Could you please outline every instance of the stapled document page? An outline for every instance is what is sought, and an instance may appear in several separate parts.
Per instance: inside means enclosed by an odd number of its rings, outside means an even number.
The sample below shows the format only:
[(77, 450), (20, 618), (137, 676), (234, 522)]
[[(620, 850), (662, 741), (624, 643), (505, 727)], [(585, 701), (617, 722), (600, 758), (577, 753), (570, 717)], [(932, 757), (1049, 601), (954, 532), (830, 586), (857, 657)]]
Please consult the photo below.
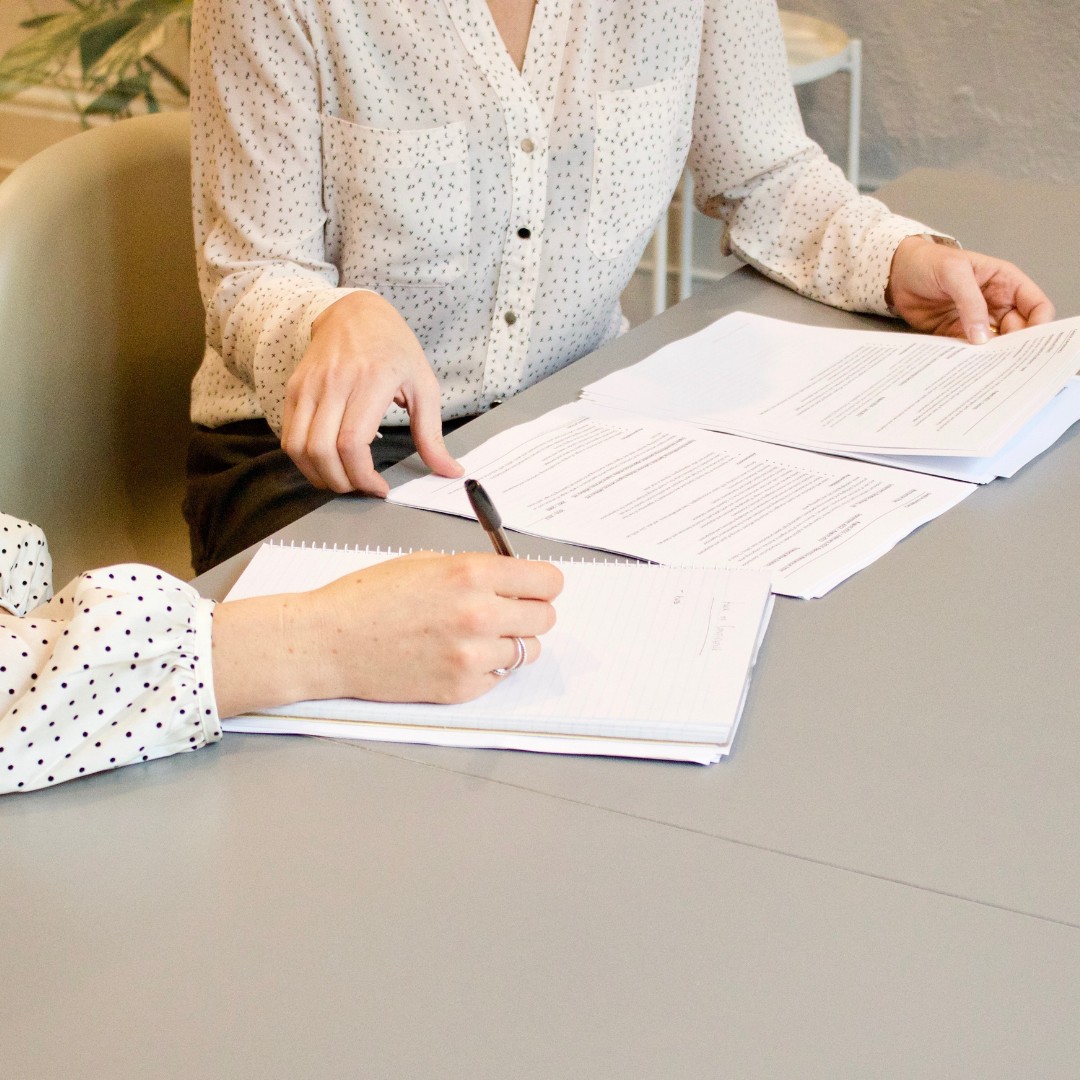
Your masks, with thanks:
[[(540, 659), (508, 676), (476, 701), (455, 705), (338, 700), (304, 702), (222, 722), (225, 730), (328, 735), (363, 739), (657, 758), (708, 763), (729, 752), (745, 701), (750, 675), (772, 608), (768, 574), (701, 568), (674, 568), (622, 562), (560, 562), (566, 585), (556, 602), (557, 624), (543, 639)], [(263, 546), (230, 593), (228, 599), (312, 589), (399, 553)]]
[[(639, 417), (580, 401), (556, 409), (533, 421), (502, 432), (461, 458), (467, 476), (481, 481), (498, 507), (507, 528), (671, 565), (702, 564), (768, 571), (777, 593), (806, 598), (820, 596), (885, 553), (912, 531), (958, 503), (976, 488), (969, 484), (698, 429), (690, 424)], [(389, 501), (472, 518), (462, 481), (426, 475), (391, 490)]]
[(993, 457), (1054, 397), (1080, 368), (1080, 318), (1068, 319), (1004, 335), (978, 347), (957, 339), (923, 335), (807, 326), (738, 311), (585, 388), (584, 398), (633, 413), (680, 419), (711, 429), (819, 451), (947, 457)]

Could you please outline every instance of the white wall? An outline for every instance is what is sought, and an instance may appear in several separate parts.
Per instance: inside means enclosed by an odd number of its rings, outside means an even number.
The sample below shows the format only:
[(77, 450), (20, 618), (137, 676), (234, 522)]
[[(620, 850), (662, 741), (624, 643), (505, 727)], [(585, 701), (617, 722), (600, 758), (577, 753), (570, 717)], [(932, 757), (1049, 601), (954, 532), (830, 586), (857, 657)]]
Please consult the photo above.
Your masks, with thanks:
[[(917, 166), (959, 168), (1011, 177), (1080, 184), (1080, 3), (1075, 0), (781, 0), (782, 7), (832, 21), (864, 42), (863, 171), (864, 185), (875, 186)], [(840, 74), (798, 90), (808, 131), (839, 164), (846, 158), (846, 75)]]

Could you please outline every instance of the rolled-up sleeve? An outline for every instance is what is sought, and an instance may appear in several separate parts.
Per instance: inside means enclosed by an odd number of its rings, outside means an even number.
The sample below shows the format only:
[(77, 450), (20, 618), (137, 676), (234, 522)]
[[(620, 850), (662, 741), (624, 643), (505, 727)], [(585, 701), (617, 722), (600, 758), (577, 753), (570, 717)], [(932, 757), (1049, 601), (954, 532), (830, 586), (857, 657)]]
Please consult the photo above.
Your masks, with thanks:
[(770, 277), (810, 297), (843, 309), (888, 314), (885, 293), (895, 247), (907, 236), (935, 232), (918, 222), (892, 214), (881, 201), (860, 195), (814, 141), (806, 136), (790, 77), (778, 11), (774, 0), (706, 0), (701, 60), (690, 162), (695, 181), (695, 202), (701, 211), (724, 222), (725, 254), (735, 253)]
[(280, 434), (284, 386), (310, 342), (311, 322), (321, 311), (350, 290), (338, 289), (338, 269), (325, 257), (322, 188), (320, 95), (317, 65), (300, 4), (279, 0), (251, 4), (228, 0), (207, 0), (195, 6), (192, 29), (192, 174), (197, 260), (206, 316), (207, 343), (219, 356), (230, 374), (253, 391), (271, 427)]
[(83, 574), (49, 602), (22, 617), (0, 613), (0, 792), (26, 791), (49, 786), (87, 774), (196, 749), (219, 739), (221, 732), (213, 690), (211, 650), (212, 601), (202, 599), (192, 587), (154, 568), (130, 563)]

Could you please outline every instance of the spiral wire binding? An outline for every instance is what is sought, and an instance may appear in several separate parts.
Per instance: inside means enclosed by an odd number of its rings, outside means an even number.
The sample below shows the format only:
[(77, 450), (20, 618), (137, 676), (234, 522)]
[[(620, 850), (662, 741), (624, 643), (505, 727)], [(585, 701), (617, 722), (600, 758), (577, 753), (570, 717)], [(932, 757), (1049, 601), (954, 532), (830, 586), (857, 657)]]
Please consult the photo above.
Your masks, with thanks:
[[(612, 559), (589, 559), (583, 556), (579, 560), (573, 557), (535, 556), (527, 555), (514, 557), (528, 561), (547, 561), (552, 564), (575, 563), (602, 565), (639, 566), (670, 569), (699, 569), (703, 570), (724, 569), (736, 569), (706, 564), (686, 563), (670, 564), (616, 557)], [(416, 549), (382, 549), (380, 545), (373, 549), (367, 544), (362, 550), (358, 544), (354, 547), (346, 544), (339, 548), (336, 542), (330, 549), (324, 541), (321, 546), (313, 542), (309, 547), (304, 540), (299, 546), (300, 550), (329, 551), (348, 553), (381, 554), (400, 556), (413, 553)], [(283, 541), (277, 542), (271, 539), (264, 542), (264, 546), (275, 548), (296, 548), (295, 539), (287, 544)], [(443, 549), (438, 553), (452, 555), (459, 553), (455, 550), (448, 552)]]

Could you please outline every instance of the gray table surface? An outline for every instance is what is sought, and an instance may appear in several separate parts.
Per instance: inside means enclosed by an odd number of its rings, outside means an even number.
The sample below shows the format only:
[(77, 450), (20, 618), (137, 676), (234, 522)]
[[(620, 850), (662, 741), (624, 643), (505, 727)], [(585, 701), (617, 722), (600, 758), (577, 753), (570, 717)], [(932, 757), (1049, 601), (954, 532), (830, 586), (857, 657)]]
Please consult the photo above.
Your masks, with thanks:
[[(1076, 723), (1080, 440), (1071, 435), (1012, 480), (987, 486), (820, 601), (780, 600), (732, 758), (714, 767), (232, 735), (210, 750), (0, 802), (0, 964), (9, 990), (0, 1017), (0, 1052), (12, 1075), (103, 1077), (1075, 1077), (1080, 1056), (1080, 728)], [(1029, 268), (1067, 316), (1080, 313), (1080, 192), (919, 169), (880, 193), (892, 207)], [(738, 308), (832, 326), (876, 323), (814, 304), (743, 270), (456, 432), (449, 445), (457, 453), (571, 398), (582, 385)], [(286, 540), (487, 549), (476, 524), (362, 499), (340, 499), (280, 533)], [(198, 580), (204, 594), (221, 596), (246, 562), (243, 555)], [(564, 546), (521, 536), (522, 551), (551, 554)], [(393, 484), (416, 473), (411, 461), (386, 474)]]

